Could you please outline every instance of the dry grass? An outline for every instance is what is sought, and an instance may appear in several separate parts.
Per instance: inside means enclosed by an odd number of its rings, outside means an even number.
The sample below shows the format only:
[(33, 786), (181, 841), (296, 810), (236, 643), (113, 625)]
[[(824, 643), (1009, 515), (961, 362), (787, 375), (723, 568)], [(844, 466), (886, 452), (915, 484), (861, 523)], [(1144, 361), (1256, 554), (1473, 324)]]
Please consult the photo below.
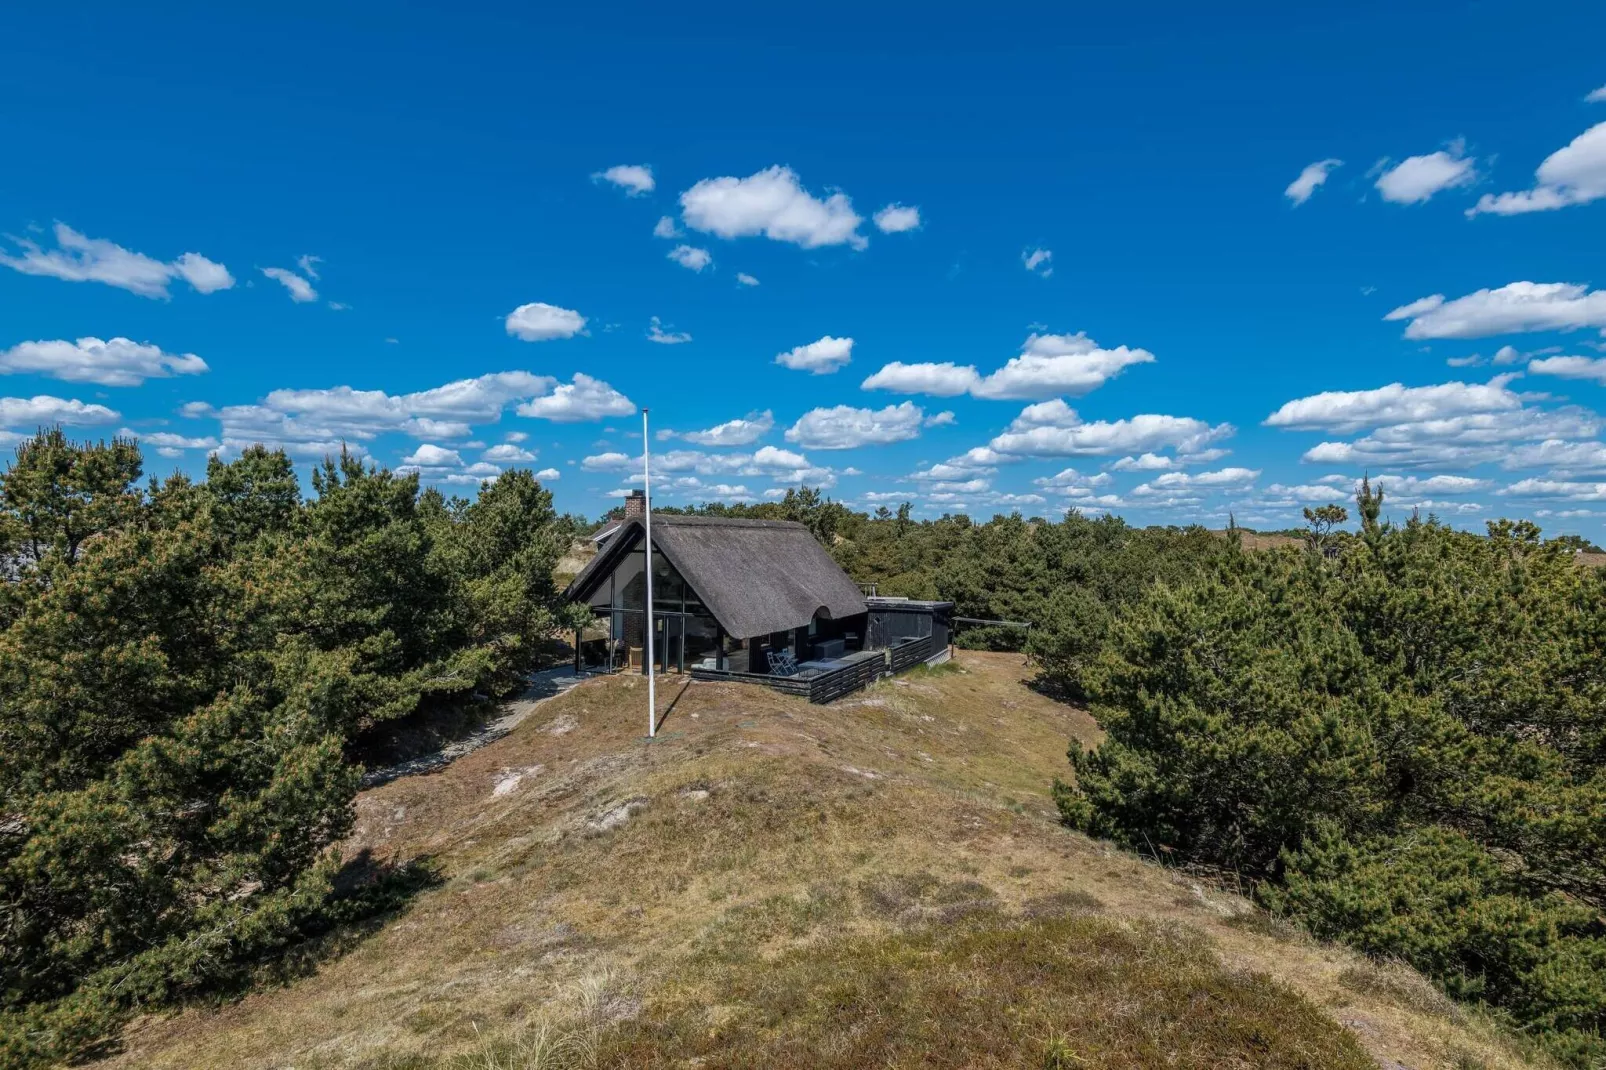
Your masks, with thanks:
[(1399, 985), (1358, 982), (1365, 960), (1246, 918), (1242, 899), (1063, 829), (1048, 794), (1070, 739), (1097, 741), (1092, 719), (1025, 688), (1020, 656), (962, 652), (957, 670), (914, 673), (825, 708), (741, 685), (670, 683), (658, 695), (669, 714), (657, 741), (643, 740), (645, 684), (633, 676), (593, 680), (543, 706), (512, 734), (434, 775), (399, 780), (363, 794), (351, 846), (384, 861), (429, 858), (446, 881), (381, 931), (311, 977), (223, 1008), (142, 1021), (114, 1066), (408, 1070), (655, 1065), (748, 1066), (1363, 1066), (1367, 1055), (1424, 1070), (1470, 1058), (1490, 1068), (1525, 1065), (1484, 1022), (1402, 995)]

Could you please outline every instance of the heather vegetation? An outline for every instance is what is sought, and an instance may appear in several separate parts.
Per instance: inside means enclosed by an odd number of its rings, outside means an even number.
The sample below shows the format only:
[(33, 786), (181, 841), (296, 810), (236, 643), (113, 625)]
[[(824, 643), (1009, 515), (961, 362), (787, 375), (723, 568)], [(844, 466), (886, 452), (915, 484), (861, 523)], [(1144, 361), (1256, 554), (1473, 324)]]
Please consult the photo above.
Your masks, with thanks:
[(1384, 520), (1382, 488), (1359, 487), (1352, 532), (1349, 509), (1335, 503), (1308, 510), (1298, 545), (1249, 552), (1237, 530), (1131, 528), (1117, 518), (948, 517), (917, 523), (906, 508), (867, 516), (805, 493), (745, 511), (808, 522), (855, 578), (889, 593), (954, 600), (961, 616), (1031, 621), (1030, 632), (985, 626), (958, 632), (962, 645), (1024, 648), (1034, 656), (1044, 688), (1089, 704), (1108, 735), (1096, 749), (1073, 745), (1074, 778), (1057, 789), (1067, 823), (1163, 861), (1216, 868), (1256, 889), (1261, 902), (1319, 935), (1415, 966), (1453, 996), (1487, 1006), (1579, 1067), (1606, 1061), (1606, 577), (1574, 556), (1593, 547), (1577, 537), (1545, 540), (1531, 523), (1502, 521), (1475, 535), (1415, 516), (1395, 525)]
[(0, 486), (0, 1066), (26, 1066), (89, 1053), (133, 1010), (232, 991), (355, 921), (382, 912), (425, 877), (413, 866), (377, 872), (331, 848), (347, 834), (361, 771), (356, 752), (373, 726), (423, 710), (465, 704), (513, 689), (562, 614), (551, 573), (573, 532), (552, 510), (550, 495), (526, 472), (509, 472), (470, 502), (420, 490), (417, 478), (374, 469), (348, 454), (318, 466), (306, 498), (287, 455), (254, 447), (230, 462), (213, 459), (202, 482), (179, 475), (141, 487), (142, 457), (132, 441), (78, 445), (50, 430), (21, 445)]

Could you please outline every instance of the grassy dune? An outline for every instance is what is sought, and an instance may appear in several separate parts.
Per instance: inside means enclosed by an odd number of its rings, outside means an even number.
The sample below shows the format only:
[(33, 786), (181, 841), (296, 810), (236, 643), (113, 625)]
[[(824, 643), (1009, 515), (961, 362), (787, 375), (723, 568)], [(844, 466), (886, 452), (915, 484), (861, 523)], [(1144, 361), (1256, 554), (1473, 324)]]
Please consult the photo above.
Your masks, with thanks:
[(1095, 741), (1098, 728), (1085, 714), (1028, 690), (1020, 656), (963, 653), (952, 668), (914, 673), (823, 709), (746, 686), (668, 683), (659, 694), (669, 714), (657, 741), (643, 740), (645, 683), (635, 676), (593, 680), (543, 705), (511, 735), (433, 775), (401, 779), (362, 794), (350, 849), (382, 863), (429, 859), (442, 881), (385, 926), (309, 976), (230, 1005), (139, 1022), (109, 1066), (405, 1070), (612, 1066), (713, 1067), (1333, 1067), (1492, 1068), (1528, 1066), (1485, 1021), (1456, 1009), (1413, 974), (1314, 943), (1217, 886), (1113, 850), (1059, 826), (1048, 792), (1070, 738)]

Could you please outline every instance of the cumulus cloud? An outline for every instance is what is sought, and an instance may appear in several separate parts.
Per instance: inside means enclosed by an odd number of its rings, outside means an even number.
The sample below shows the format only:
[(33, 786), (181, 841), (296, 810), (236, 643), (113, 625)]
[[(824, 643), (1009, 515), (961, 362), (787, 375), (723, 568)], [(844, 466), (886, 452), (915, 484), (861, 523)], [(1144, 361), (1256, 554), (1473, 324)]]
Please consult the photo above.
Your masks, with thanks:
[(92, 336), (75, 340), (27, 341), (0, 352), (0, 374), (23, 373), (36, 374), (72, 382), (86, 382), (109, 386), (136, 386), (148, 379), (200, 374), (209, 370), (207, 364), (195, 354), (170, 355), (155, 345), (136, 343), (122, 336), (104, 340)]
[(517, 410), (520, 415), (567, 423), (633, 415), (637, 408), (628, 398), (605, 382), (582, 373), (576, 373), (571, 383), (556, 387), (550, 394), (533, 399), (518, 406)]
[[(211, 416), (220, 420), (225, 453), (256, 443), (284, 448), (297, 458), (318, 458), (349, 442), (360, 456), (367, 451), (355, 444), (388, 432), (402, 432), (420, 439), (469, 438), (472, 424), (496, 423), (508, 407), (517, 404), (521, 414), (565, 422), (634, 412), (634, 406), (606, 384), (579, 373), (571, 384), (560, 385), (555, 378), (514, 370), (459, 380), (426, 390), (400, 395), (343, 386), (313, 389), (281, 389), (270, 392), (257, 404), (227, 406), (219, 410), (195, 402), (180, 411), (192, 418)], [(470, 464), (452, 472), (469, 483), (485, 476), (485, 470)]]
[(1068, 467), (1051, 476), (1039, 477), (1033, 480), (1034, 484), (1047, 490), (1062, 492), (1076, 492), (1093, 489), (1110, 484), (1113, 480), (1107, 473), (1087, 474), (1081, 473), (1077, 469)]
[(482, 460), (501, 464), (534, 462), (537, 458), (537, 454), (512, 443), (502, 443), (490, 447), (482, 453)]
[(760, 285), (760, 281), (756, 277), (744, 272), (739, 272), (736, 277), (738, 284), (745, 287), (755, 287)]
[(983, 399), (1016, 399), (1085, 394), (1107, 382), (1129, 366), (1154, 361), (1152, 352), (1120, 346), (1105, 350), (1082, 332), (1073, 335), (1031, 334), (1023, 344), (1021, 354), (990, 374), (982, 375), (975, 366), (950, 363), (890, 363), (863, 381), (863, 389), (882, 389), (900, 393), (951, 396), (967, 393)]
[(261, 269), (263, 275), (283, 285), (288, 292), (293, 302), (304, 303), (317, 300), (318, 294), (308, 280), (286, 269), (275, 267)]
[(1530, 469), (1543, 468), (1560, 473), (1606, 472), (1606, 444), (1598, 441), (1570, 441), (1558, 438), (1552, 438), (1541, 441), (1517, 445), (1506, 451), (1501, 460), (1502, 466), (1509, 469)]
[(1486, 384), (1449, 383), (1420, 387), (1407, 387), (1397, 382), (1372, 390), (1324, 392), (1287, 402), (1264, 420), (1266, 426), (1297, 430), (1327, 430), (1345, 433), (1376, 426), (1428, 421), (1466, 414), (1520, 410), (1523, 399), (1507, 387), (1513, 376), (1509, 374), (1496, 377)]
[(921, 224), (921, 217), (918, 207), (908, 206), (894, 203), (886, 206), (874, 214), (873, 220), (878, 229), (885, 233), (897, 233), (917, 229)]
[(928, 428), (954, 425), (957, 421), (956, 413), (946, 410), (927, 416), (923, 425)]
[(1588, 380), (1606, 384), (1606, 359), (1577, 356), (1555, 356), (1532, 361), (1528, 365), (1528, 371), (1532, 374), (1548, 375), (1563, 378)]
[(137, 439), (144, 445), (155, 448), (161, 455), (168, 457), (181, 456), (186, 450), (210, 450), (217, 449), (221, 443), (215, 436), (189, 436), (168, 432), (140, 432), (125, 427), (117, 431), (120, 437)]
[(1178, 457), (1157, 454), (1152, 452), (1146, 452), (1136, 456), (1130, 455), (1121, 458), (1108, 466), (1115, 471), (1165, 471), (1181, 469), (1189, 465), (1209, 463), (1227, 456), (1231, 451), (1219, 448), (1212, 448), (1191, 453), (1186, 456)]
[(868, 445), (881, 445), (904, 441), (918, 437), (924, 414), (922, 409), (911, 402), (876, 410), (840, 405), (829, 408), (817, 408), (803, 415), (785, 434), (787, 440), (808, 448), (829, 449), (845, 449)]
[(713, 260), (711, 253), (705, 249), (683, 244), (677, 246), (667, 254), (667, 258), (688, 269), (699, 273), (705, 268), (712, 264)]
[(1537, 169), (1535, 185), (1528, 190), (1483, 196), (1467, 214), (1513, 215), (1586, 204), (1606, 197), (1606, 121), (1592, 127), (1546, 158)]
[(1178, 471), (1167, 472), (1133, 490), (1133, 496), (1152, 496), (1158, 494), (1174, 494), (1180, 490), (1200, 490), (1222, 488), (1240, 488), (1252, 483), (1260, 477), (1261, 470), (1238, 467), (1229, 467), (1213, 471), (1194, 473)]
[(32, 428), (51, 424), (82, 425), (96, 425), (112, 423), (119, 419), (119, 413), (103, 405), (45, 395), (37, 395), (30, 398), (12, 397), (0, 397), (0, 426), (11, 428)]
[(436, 467), (445, 466), (460, 467), (464, 463), (458, 451), (432, 444), (425, 443), (417, 446), (413, 453), (403, 459), (403, 465), (426, 467)]
[(652, 231), (654, 237), (665, 239), (675, 239), (681, 237), (682, 233), (676, 224), (672, 216), (664, 215), (659, 218)]
[(587, 320), (577, 312), (542, 302), (522, 304), (507, 316), (505, 322), (507, 333), (526, 341), (540, 341), (569, 338), (584, 331)]
[(1606, 501), (1606, 483), (1570, 481), (1532, 478), (1518, 481), (1496, 492), (1502, 496), (1537, 498), (1559, 498), (1571, 501)]
[(1122, 454), (1171, 448), (1184, 454), (1197, 452), (1236, 432), (1231, 424), (1210, 425), (1198, 419), (1156, 414), (1143, 414), (1119, 420), (1086, 422), (1062, 402), (1049, 402), (1027, 407), (1007, 431), (991, 440), (989, 449), (1003, 455), (1044, 457)]
[(1374, 466), (1389, 465), (1404, 467), (1466, 467), (1477, 464), (1498, 462), (1509, 465), (1513, 457), (1523, 451), (1517, 443), (1541, 442), (1552, 439), (1571, 441), (1594, 437), (1602, 427), (1598, 415), (1575, 407), (1548, 411), (1527, 406), (1516, 410), (1470, 414), (1381, 427), (1352, 442), (1322, 442), (1306, 451), (1302, 458), (1307, 462)]
[(535, 473), (535, 477), (542, 482), (550, 482), (559, 480), (562, 477), (560, 472), (557, 468), (548, 467)]
[(1495, 289), (1482, 289), (1454, 300), (1447, 300), (1443, 294), (1430, 295), (1390, 311), (1384, 321), (1410, 320), (1403, 335), (1409, 339), (1465, 339), (1524, 332), (1567, 330), (1586, 327), (1606, 328), (1606, 291), (1592, 290), (1580, 284), (1517, 281)]
[(606, 181), (624, 190), (627, 196), (640, 196), (653, 191), (655, 187), (655, 181), (650, 167), (645, 165), (617, 165), (591, 175), (593, 181)]
[(1424, 203), (1443, 190), (1470, 184), (1477, 180), (1476, 160), (1465, 156), (1463, 143), (1456, 141), (1446, 149), (1429, 154), (1410, 157), (1391, 167), (1386, 159), (1377, 165), (1381, 171), (1374, 185), (1387, 201), (1403, 204)]
[(851, 356), (854, 340), (848, 337), (838, 338), (827, 335), (814, 342), (794, 348), (776, 356), (773, 362), (788, 368), (810, 372), (817, 375), (833, 373), (851, 361)]
[(749, 413), (744, 417), (727, 421), (705, 430), (686, 432), (679, 435), (684, 440), (695, 444), (712, 447), (737, 447), (751, 444), (770, 432), (775, 422), (771, 410)]
[(1027, 271), (1038, 275), (1044, 278), (1049, 278), (1053, 274), (1052, 260), (1053, 254), (1051, 250), (1039, 246), (1023, 251), (1021, 255), (1023, 265)]
[(692, 341), (692, 336), (687, 332), (679, 332), (665, 329), (659, 317), (652, 316), (647, 334), (648, 340), (660, 344), (674, 345), (687, 343)]
[(1331, 158), (1308, 164), (1285, 190), (1285, 196), (1291, 200), (1294, 206), (1299, 206), (1306, 202), (1319, 187), (1325, 183), (1330, 173), (1343, 164), (1341, 160)]
[(621, 471), (628, 470), (632, 465), (639, 464), (639, 458), (634, 458), (619, 452), (607, 452), (585, 457), (581, 463), (582, 469), (588, 471)]
[(728, 176), (701, 180), (680, 196), (683, 220), (689, 227), (728, 239), (759, 235), (808, 248), (845, 244), (860, 250), (869, 243), (858, 231), (862, 218), (854, 211), (847, 195), (837, 190), (821, 201), (803, 188), (796, 173), (784, 166), (773, 166), (742, 179)]
[(59, 221), (54, 228), (56, 249), (44, 249), (35, 241), (23, 238), (12, 239), (21, 251), (20, 255), (0, 250), (0, 264), (25, 274), (57, 278), (66, 281), (93, 281), (123, 289), (141, 296), (165, 299), (169, 297), (168, 286), (174, 279), (182, 279), (198, 292), (205, 294), (233, 287), (235, 281), (225, 266), (194, 252), (185, 253), (172, 262), (163, 262), (125, 248), (106, 239), (91, 239)]

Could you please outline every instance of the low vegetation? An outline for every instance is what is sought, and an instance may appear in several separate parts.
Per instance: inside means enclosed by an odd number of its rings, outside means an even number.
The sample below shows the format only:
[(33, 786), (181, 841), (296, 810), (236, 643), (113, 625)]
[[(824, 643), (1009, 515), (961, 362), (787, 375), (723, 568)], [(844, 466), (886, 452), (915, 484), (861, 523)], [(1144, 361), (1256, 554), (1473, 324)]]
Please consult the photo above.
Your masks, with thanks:
[(952, 670), (899, 677), (826, 708), (744, 685), (659, 686), (666, 720), (656, 741), (641, 738), (645, 682), (632, 676), (592, 679), (532, 710), (515, 733), (429, 776), (401, 778), (361, 794), (347, 851), (365, 852), (380, 866), (428, 857), (442, 884), (417, 896), (401, 916), (310, 976), (226, 1006), (137, 1021), (109, 1070), (296, 1067), (300, 1070), (471, 1070), (645, 1066), (1110, 1066), (1350, 1067), (1388, 1060), (1412, 1067), (1535, 1067), (1475, 1011), (1451, 1016), (1404, 985), (1352, 985), (1366, 958), (1242, 918), (1265, 916), (1215, 883), (1113, 849), (1063, 826), (1050, 793), (1067, 736), (1095, 744), (1099, 730), (1084, 713), (1027, 687), (1032, 671), (1019, 654), (965, 652)]

